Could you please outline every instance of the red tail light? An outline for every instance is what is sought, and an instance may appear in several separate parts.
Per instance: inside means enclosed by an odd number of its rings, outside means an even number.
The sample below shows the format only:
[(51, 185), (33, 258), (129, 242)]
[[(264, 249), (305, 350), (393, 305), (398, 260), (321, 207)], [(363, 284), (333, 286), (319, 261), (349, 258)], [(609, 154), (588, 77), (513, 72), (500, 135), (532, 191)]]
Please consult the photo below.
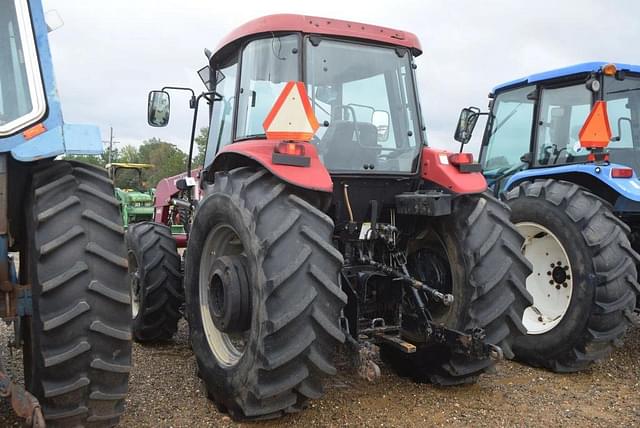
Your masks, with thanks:
[(278, 143), (275, 147), (275, 152), (277, 153), (295, 156), (305, 156), (305, 148), (303, 143), (291, 142), (285, 141)]
[(472, 153), (456, 153), (448, 156), (449, 162), (454, 165), (471, 164), (474, 162), (473, 155)]
[(631, 178), (633, 175), (633, 169), (629, 168), (612, 168), (611, 171), (611, 177), (614, 178)]

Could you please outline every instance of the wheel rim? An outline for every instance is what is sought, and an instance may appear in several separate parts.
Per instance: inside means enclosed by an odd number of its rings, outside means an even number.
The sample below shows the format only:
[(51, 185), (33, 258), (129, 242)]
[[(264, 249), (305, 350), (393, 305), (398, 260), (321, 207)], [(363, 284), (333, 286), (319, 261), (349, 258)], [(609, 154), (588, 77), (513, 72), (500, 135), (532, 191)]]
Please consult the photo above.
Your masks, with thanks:
[(526, 288), (533, 298), (533, 305), (525, 309), (522, 320), (528, 334), (533, 335), (546, 333), (556, 327), (561, 321), (568, 310), (571, 300), (573, 285), (573, 274), (569, 258), (560, 240), (548, 229), (541, 225), (531, 222), (516, 223), (516, 227), (525, 239), (522, 248), (523, 253), (533, 266), (533, 271), (526, 281)]
[(131, 299), (131, 310), (132, 318), (135, 319), (139, 313), (141, 288), (140, 285), (141, 279), (138, 262), (133, 252), (129, 250), (128, 255), (128, 265), (130, 286), (131, 292), (130, 291)]
[[(453, 283), (448, 255), (444, 246), (439, 243), (431, 243), (428, 245), (419, 249), (414, 253), (409, 256), (408, 261), (409, 272), (420, 280), (425, 282), (442, 293), (449, 294), (453, 294)], [(448, 314), (451, 308), (429, 298), (426, 308), (432, 316), (434, 320), (443, 320)]]
[(212, 285), (211, 275), (215, 259), (224, 256), (235, 256), (244, 254), (244, 249), (240, 239), (234, 228), (227, 224), (218, 224), (210, 231), (205, 240), (200, 264), (198, 288), (199, 292), (200, 312), (204, 331), (209, 347), (220, 364), (229, 367), (236, 365), (243, 355), (247, 344), (248, 330), (238, 333), (231, 334), (220, 331), (214, 323), (213, 316), (220, 304), (220, 289), (214, 281)]

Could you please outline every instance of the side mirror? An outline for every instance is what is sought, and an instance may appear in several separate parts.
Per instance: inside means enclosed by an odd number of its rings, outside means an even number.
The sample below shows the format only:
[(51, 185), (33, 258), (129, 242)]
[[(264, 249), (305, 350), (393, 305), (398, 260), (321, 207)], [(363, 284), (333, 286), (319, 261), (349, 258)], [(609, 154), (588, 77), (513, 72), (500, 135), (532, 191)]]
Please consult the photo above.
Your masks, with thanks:
[(168, 93), (164, 91), (150, 91), (148, 99), (148, 124), (153, 127), (163, 127), (168, 124), (170, 115), (170, 98)]
[(475, 107), (470, 107), (462, 109), (454, 136), (454, 139), (464, 145), (470, 141), (472, 134), (480, 114), (480, 110)]
[(389, 137), (389, 131), (390, 117), (388, 111), (379, 110), (375, 110), (372, 115), (371, 123), (377, 128), (377, 141), (382, 142), (387, 141)]

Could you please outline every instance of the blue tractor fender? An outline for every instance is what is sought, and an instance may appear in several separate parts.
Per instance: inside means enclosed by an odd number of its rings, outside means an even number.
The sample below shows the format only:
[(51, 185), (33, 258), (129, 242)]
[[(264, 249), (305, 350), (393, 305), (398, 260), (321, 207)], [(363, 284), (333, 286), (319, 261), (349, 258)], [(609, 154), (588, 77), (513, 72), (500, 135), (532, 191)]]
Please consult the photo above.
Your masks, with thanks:
[(49, 29), (45, 21), (41, 0), (28, 0), (29, 4), (41, 75), (44, 88), (46, 104), (46, 112), (43, 119), (37, 123), (44, 125), (46, 131), (30, 139), (25, 137), (22, 132), (1, 139), (0, 152), (11, 152), (13, 158), (25, 162), (54, 157), (63, 154), (89, 154), (93, 155), (102, 154), (103, 148), (98, 126), (65, 124), (63, 120), (60, 102), (56, 85), (48, 38)]
[(572, 164), (552, 167), (533, 168), (518, 172), (509, 177), (504, 184), (503, 192), (507, 192), (523, 182), (544, 179), (555, 179), (573, 182), (584, 187), (593, 193), (613, 204), (615, 212), (640, 212), (640, 182), (634, 171), (630, 178), (613, 178), (611, 171), (615, 168), (628, 168), (627, 166), (616, 164)]

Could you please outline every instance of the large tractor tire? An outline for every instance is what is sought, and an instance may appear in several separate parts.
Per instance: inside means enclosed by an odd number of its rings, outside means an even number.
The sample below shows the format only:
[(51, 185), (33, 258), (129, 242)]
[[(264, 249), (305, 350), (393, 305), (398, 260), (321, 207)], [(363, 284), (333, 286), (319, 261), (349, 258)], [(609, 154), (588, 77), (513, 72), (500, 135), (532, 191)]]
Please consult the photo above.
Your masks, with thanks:
[(129, 267), (129, 276), (132, 300), (133, 335), (135, 340), (139, 342), (149, 342), (167, 340), (171, 339), (177, 330), (178, 322), (181, 316), (180, 309), (184, 302), (180, 256), (177, 251), (175, 239), (172, 237), (170, 229), (165, 225), (153, 222), (142, 222), (130, 226), (127, 232), (126, 237)]
[[(435, 323), (469, 334), (479, 329), (484, 330), (485, 342), (500, 346), (506, 357), (513, 357), (511, 343), (516, 335), (521, 335), (524, 331), (521, 320), (523, 310), (531, 304), (531, 297), (525, 287), (525, 281), (532, 269), (519, 250), (524, 239), (510, 223), (508, 208), (489, 194), (456, 197), (453, 204), (453, 213), (448, 216), (429, 219), (423, 231), (408, 244), (408, 269), (410, 274), (443, 292), (454, 294), (454, 303), (448, 307), (436, 302), (428, 303), (427, 308)], [(473, 359), (459, 353), (453, 353), (446, 345), (426, 345), (419, 342), (420, 338), (405, 336), (406, 340), (417, 345), (417, 351), (412, 354), (405, 354), (387, 346), (381, 347), (381, 358), (402, 376), (409, 376), (416, 381), (448, 386), (475, 382), (480, 375), (492, 367), (496, 361), (489, 359)]]
[(26, 388), (38, 398), (48, 426), (115, 426), (123, 413), (131, 362), (131, 341), (130, 302), (126, 279), (127, 263), (123, 238), (124, 230), (112, 184), (104, 170), (81, 163), (55, 161), (34, 173), (27, 209), (27, 243), (21, 259), (32, 288), (32, 317), (25, 317), (22, 327), (24, 343), (24, 371)]
[(524, 183), (508, 192), (505, 198), (512, 210), (512, 221), (526, 238), (523, 247), (524, 254), (532, 262), (534, 271), (527, 281), (527, 288), (534, 298), (533, 305), (525, 310), (523, 320), (528, 334), (520, 336), (514, 344), (514, 351), (518, 359), (538, 367), (545, 367), (558, 372), (571, 372), (584, 369), (592, 363), (609, 355), (615, 345), (619, 345), (631, 322), (638, 289), (636, 266), (638, 255), (631, 247), (627, 235), (630, 228), (613, 215), (609, 204), (576, 184), (562, 181), (547, 180)]
[(200, 376), (206, 385), (209, 396), (221, 410), (226, 411), (236, 420), (278, 417), (302, 409), (308, 399), (319, 398), (323, 393), (321, 379), (336, 372), (332, 361), (336, 346), (346, 339), (339, 326), (339, 316), (347, 298), (337, 282), (343, 260), (342, 255), (330, 244), (334, 226), (331, 219), (316, 207), (317, 193), (309, 193), (285, 184), (265, 170), (244, 167), (216, 174), (213, 188), (200, 203), (193, 222), (186, 257), (185, 278), (187, 309), (192, 341)]

